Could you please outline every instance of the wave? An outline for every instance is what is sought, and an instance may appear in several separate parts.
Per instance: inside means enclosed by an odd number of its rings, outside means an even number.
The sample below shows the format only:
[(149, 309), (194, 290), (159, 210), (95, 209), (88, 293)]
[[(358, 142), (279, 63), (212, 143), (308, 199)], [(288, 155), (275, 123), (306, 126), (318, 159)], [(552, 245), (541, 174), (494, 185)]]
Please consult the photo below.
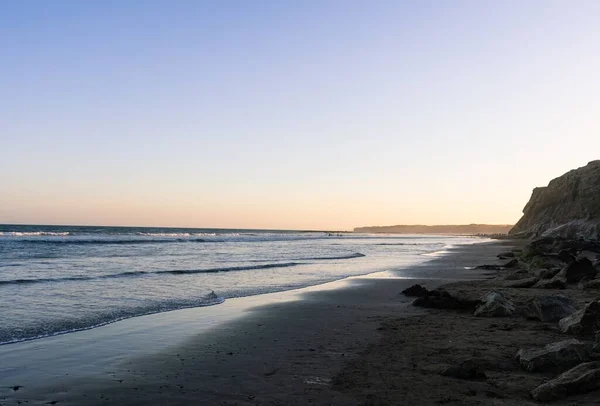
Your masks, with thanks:
[(385, 246), (413, 246), (422, 245), (424, 244), (412, 243), (378, 243), (372, 245)]
[(0, 236), (24, 237), (35, 236), (68, 236), (72, 234), (69, 232), (53, 232), (39, 231), (35, 231), (33, 232), (0, 232)]
[(123, 315), (117, 315), (111, 314), (101, 315), (98, 320), (91, 321), (85, 320), (81, 320), (69, 321), (67, 326), (63, 326), (55, 331), (47, 332), (45, 328), (43, 333), (37, 332), (28, 332), (24, 329), (26, 335), (19, 337), (10, 337), (4, 341), (0, 341), (0, 345), (5, 345), (28, 341), (71, 333), (81, 331), (89, 330), (100, 327), (131, 318), (160, 313), (187, 308), (212, 306), (221, 304), (225, 302), (225, 298), (218, 296), (212, 289), (209, 294), (203, 296), (198, 299), (183, 301), (180, 303), (161, 303), (152, 305), (145, 308), (126, 310), (122, 311)]
[(124, 245), (147, 244), (167, 243), (190, 242), (202, 243), (207, 242), (214, 242), (199, 238), (170, 238), (168, 239), (27, 239), (17, 240), (21, 243), (34, 244), (57, 244), (88, 245)]
[(288, 263), (275, 263), (252, 266), (224, 267), (220, 268), (197, 269), (183, 270), (142, 271), (132, 271), (115, 274), (94, 276), (75, 276), (56, 278), (19, 279), (5, 280), (0, 280), (0, 286), (5, 285), (35, 284), (40, 283), (65, 282), (76, 281), (84, 281), (110, 279), (137, 277), (147, 275), (156, 275), (165, 274), (180, 275), (206, 273), (231, 272), (234, 271), (255, 270), (277, 268), (283, 268), (296, 266), (302, 263), (290, 262)]
[(321, 257), (313, 257), (294, 259), (295, 260), (331, 260), (348, 259), (357, 258), (367, 256), (364, 254), (360, 253), (356, 252), (358, 253), (354, 253), (342, 256)]

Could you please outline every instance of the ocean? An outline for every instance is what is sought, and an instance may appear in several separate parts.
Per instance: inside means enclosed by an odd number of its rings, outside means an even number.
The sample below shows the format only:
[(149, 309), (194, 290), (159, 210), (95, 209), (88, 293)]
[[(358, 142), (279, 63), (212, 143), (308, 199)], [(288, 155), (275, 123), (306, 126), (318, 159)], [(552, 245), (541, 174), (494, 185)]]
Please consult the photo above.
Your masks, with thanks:
[(453, 245), (473, 243), (480, 240), (475, 237), (453, 236), (399, 235), (225, 229), (0, 225), (0, 344), (6, 344), (91, 328), (136, 316), (190, 307), (215, 306), (230, 298), (288, 290), (385, 270), (396, 270), (427, 261), (433, 254), (441, 252)]

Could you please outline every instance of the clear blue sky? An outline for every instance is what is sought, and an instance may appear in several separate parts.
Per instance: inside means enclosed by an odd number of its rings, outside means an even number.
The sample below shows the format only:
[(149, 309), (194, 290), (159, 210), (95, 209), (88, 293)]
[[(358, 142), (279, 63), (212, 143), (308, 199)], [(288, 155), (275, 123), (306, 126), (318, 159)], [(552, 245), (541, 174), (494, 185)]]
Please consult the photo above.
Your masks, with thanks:
[(511, 223), (517, 221), (533, 187), (547, 184), (550, 179), (600, 156), (600, 1), (68, 1), (0, 0), (0, 223), (100, 224), (280, 228), (351, 228), (355, 226), (409, 223)]

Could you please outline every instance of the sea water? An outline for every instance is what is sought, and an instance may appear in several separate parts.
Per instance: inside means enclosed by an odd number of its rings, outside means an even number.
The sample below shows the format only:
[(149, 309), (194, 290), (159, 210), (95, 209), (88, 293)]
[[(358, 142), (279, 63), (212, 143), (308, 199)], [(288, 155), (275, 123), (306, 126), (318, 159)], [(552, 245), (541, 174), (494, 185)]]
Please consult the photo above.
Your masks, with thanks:
[(315, 285), (351, 276), (401, 268), (431, 259), (427, 254), (441, 251), (451, 245), (473, 243), (477, 238), (454, 236), (394, 235), (287, 231), (166, 228), (38, 226), (0, 225), (0, 344), (4, 344), (91, 328), (135, 316), (190, 307), (218, 305), (228, 298), (254, 295)]

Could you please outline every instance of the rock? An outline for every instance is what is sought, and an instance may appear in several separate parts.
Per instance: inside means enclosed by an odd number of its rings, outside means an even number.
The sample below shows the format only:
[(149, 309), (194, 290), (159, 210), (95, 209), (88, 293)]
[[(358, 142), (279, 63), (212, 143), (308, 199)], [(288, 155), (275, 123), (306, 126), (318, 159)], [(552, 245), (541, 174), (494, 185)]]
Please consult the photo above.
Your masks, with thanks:
[(597, 353), (600, 352), (600, 331), (597, 331), (595, 334), (595, 339), (592, 347), (592, 351)]
[(481, 300), (482, 303), (476, 308), (474, 315), (478, 317), (506, 317), (510, 316), (514, 313), (515, 309), (514, 303), (497, 292), (488, 292)]
[(600, 362), (594, 361), (580, 364), (546, 383), (538, 387), (531, 392), (532, 397), (538, 401), (551, 401), (569, 396), (587, 392), (600, 388)]
[(501, 270), (505, 269), (501, 266), (499, 265), (492, 265), (487, 264), (483, 265), (480, 265), (475, 267), (475, 269), (494, 270)]
[(560, 272), (566, 279), (567, 283), (576, 283), (580, 281), (585, 278), (589, 279), (593, 279), (596, 275), (596, 270), (590, 260), (586, 258), (581, 258), (580, 260), (574, 261), (569, 264)]
[(477, 363), (472, 360), (466, 360), (457, 365), (450, 366), (441, 372), (441, 375), (446, 376), (462, 379), (471, 380), (481, 380), (487, 378), (485, 373), (481, 367)]
[(516, 357), (519, 364), (522, 368), (530, 372), (562, 372), (571, 368), (579, 364), (590, 360), (590, 355), (585, 344), (575, 339), (571, 339), (549, 344), (542, 348), (532, 348), (519, 350)]
[(509, 251), (507, 252), (503, 252), (498, 254), (497, 257), (500, 259), (514, 258), (515, 256), (515, 254), (513, 252)]
[(572, 249), (563, 249), (558, 252), (557, 256), (560, 260), (564, 262), (569, 263), (575, 260), (575, 256)]
[(427, 296), (430, 292), (425, 288), (418, 284), (416, 284), (402, 291), (403, 294), (410, 297), (418, 297)]
[[(551, 279), (557, 275), (560, 271), (562, 269), (558, 268), (554, 268), (550, 269), (545, 269), (540, 271), (539, 276), (543, 279)], [(566, 284), (566, 279), (565, 282)]]
[(571, 238), (583, 237), (589, 240), (598, 240), (600, 236), (600, 160), (590, 162), (585, 166), (571, 171), (551, 181), (547, 187), (535, 188), (529, 201), (523, 211), (523, 216), (508, 234), (522, 234), (534, 236), (547, 236)]
[(596, 332), (600, 327), (600, 302), (594, 301), (585, 305), (584, 308), (564, 318), (559, 321), (559, 328), (563, 333), (567, 333), (583, 335), (590, 335)]
[(600, 289), (600, 279), (593, 279), (591, 280), (585, 280), (581, 282), (578, 285), (579, 288), (585, 290), (593, 290)]
[(557, 275), (551, 279), (541, 279), (537, 284), (533, 286), (533, 288), (544, 289), (566, 289), (567, 286), (566, 279)]
[(458, 298), (450, 295), (446, 290), (439, 289), (428, 292), (427, 296), (419, 297), (413, 302), (413, 306), (438, 309), (463, 310), (473, 310), (480, 302), (477, 300), (472, 300), (464, 298)]
[(509, 268), (507, 269), (514, 268), (518, 267), (519, 263), (519, 261), (515, 258), (514, 258), (502, 266), (505, 268)]
[(571, 299), (561, 295), (556, 295), (552, 296), (541, 296), (530, 299), (524, 306), (524, 314), (526, 318), (539, 320), (545, 322), (551, 322), (558, 321), (566, 317), (571, 315), (577, 311), (575, 304)]
[(529, 277), (531, 278), (526, 278), (522, 279), (506, 281), (503, 283), (503, 287), (510, 288), (529, 288), (535, 285), (540, 279), (541, 278), (535, 277)]

